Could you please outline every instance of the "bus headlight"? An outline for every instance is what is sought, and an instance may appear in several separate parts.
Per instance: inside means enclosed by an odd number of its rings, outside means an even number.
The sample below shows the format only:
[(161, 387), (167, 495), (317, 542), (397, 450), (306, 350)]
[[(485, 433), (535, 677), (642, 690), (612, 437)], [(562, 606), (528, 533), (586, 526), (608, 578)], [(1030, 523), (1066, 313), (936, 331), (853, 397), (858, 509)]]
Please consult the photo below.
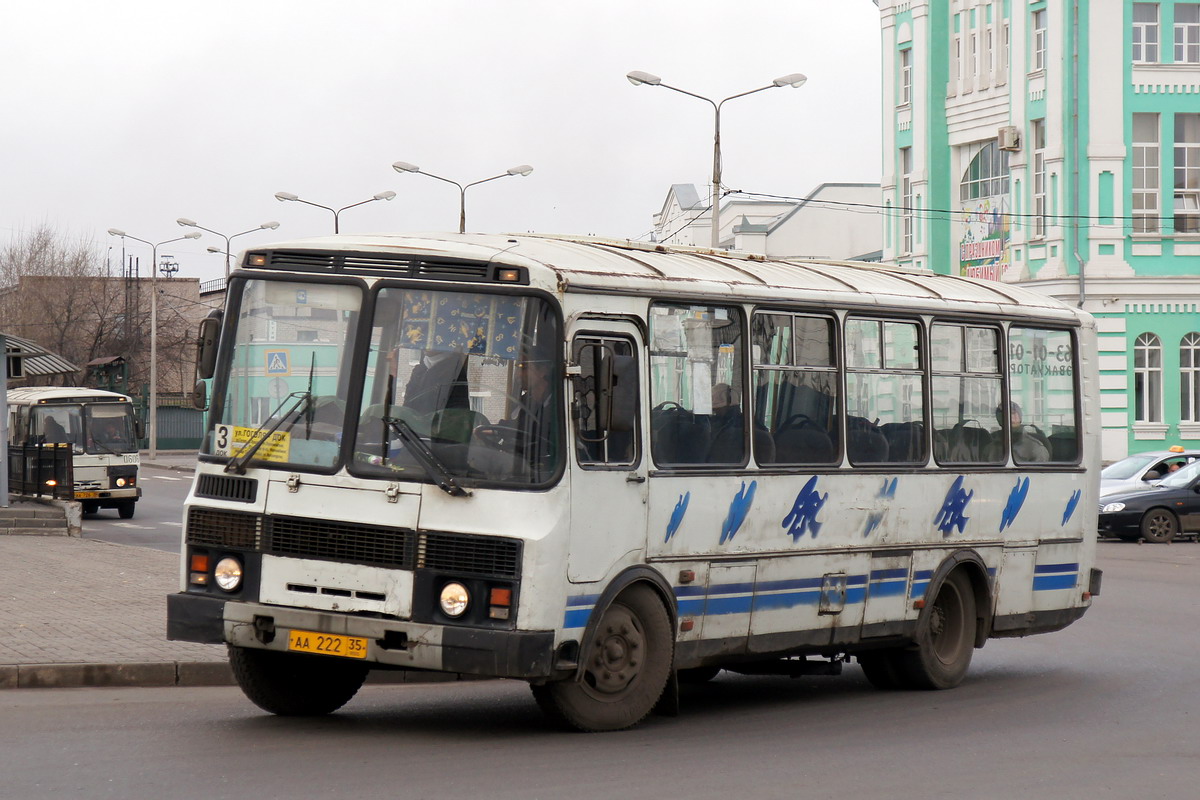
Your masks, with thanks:
[(1126, 504), (1119, 502), (1113, 502), (1102, 507), (1101, 513), (1115, 513), (1124, 510)]
[(120, 477), (116, 479), (115, 483), (118, 488), (123, 488), (126, 484), (126, 478)]
[(457, 582), (451, 582), (442, 587), (440, 594), (439, 601), (441, 609), (447, 616), (454, 618), (460, 617), (467, 610), (470, 600), (470, 594), (465, 586)]
[(214, 580), (221, 589), (227, 592), (235, 591), (240, 587), (243, 576), (242, 565), (238, 559), (231, 557), (225, 557), (216, 563), (214, 570)]

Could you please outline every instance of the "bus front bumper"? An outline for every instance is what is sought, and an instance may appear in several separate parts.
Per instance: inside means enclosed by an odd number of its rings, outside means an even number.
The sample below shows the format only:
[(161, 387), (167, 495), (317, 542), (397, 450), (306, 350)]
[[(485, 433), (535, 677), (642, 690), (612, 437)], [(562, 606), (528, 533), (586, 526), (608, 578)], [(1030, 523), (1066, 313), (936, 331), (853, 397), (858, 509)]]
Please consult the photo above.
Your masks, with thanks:
[(393, 667), (522, 679), (545, 679), (552, 674), (554, 635), (552, 631), (498, 631), (362, 617), (320, 611), (224, 600), (217, 598), (181, 593), (168, 596), (168, 639), (206, 643), (228, 643), (236, 646), (287, 652), (290, 630), (358, 637), (368, 640), (366, 662)]

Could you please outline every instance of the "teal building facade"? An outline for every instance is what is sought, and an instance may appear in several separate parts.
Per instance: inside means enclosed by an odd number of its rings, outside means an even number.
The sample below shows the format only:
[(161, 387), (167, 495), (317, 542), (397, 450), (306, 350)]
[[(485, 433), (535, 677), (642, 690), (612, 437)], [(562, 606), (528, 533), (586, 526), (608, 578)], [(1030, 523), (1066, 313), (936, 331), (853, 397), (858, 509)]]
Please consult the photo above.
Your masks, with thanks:
[(1103, 458), (1107, 463), (1133, 453), (1176, 445), (1200, 447), (1200, 2), (1107, 0), (878, 0), (882, 26), (884, 259), (944, 273), (1022, 284), (1089, 311), (1099, 321)]

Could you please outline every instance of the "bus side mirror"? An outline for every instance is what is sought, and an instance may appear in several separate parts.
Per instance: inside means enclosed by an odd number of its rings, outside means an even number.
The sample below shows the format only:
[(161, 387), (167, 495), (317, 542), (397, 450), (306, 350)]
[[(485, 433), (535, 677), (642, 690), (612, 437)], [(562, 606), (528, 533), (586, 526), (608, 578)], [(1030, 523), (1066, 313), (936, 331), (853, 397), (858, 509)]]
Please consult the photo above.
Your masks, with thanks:
[(207, 386), (204, 381), (198, 381), (193, 388), (191, 395), (191, 399), (193, 407), (201, 411), (208, 411)]
[(632, 356), (611, 354), (604, 360), (603, 391), (604, 395), (600, 405), (602, 426), (610, 432), (629, 432), (635, 429), (637, 417), (638, 397), (637, 359)]
[(197, 341), (197, 352), (196, 373), (198, 379), (208, 379), (212, 377), (215, 371), (219, 337), (223, 313), (219, 310), (215, 310), (202, 320), (199, 327), (199, 335)]

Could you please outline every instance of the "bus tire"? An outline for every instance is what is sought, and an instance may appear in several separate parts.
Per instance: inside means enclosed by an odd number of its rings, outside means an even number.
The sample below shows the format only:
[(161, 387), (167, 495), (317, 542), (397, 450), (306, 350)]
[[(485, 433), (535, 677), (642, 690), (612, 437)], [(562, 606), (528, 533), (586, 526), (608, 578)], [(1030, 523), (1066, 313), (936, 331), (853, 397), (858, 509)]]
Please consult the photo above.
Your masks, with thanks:
[(947, 689), (958, 685), (966, 675), (974, 650), (977, 624), (975, 595), (967, 574), (960, 569), (949, 574), (939, 588), (938, 593), (917, 631), (917, 640), (913, 646), (900, 651), (897, 663), (904, 686), (916, 689)]
[(631, 727), (645, 718), (656, 705), (666, 686), (673, 660), (673, 634), (667, 610), (653, 589), (643, 584), (636, 584), (623, 591), (604, 612), (587, 653), (583, 655), (582, 675), (565, 680), (531, 687), (537, 703), (550, 717), (582, 731), (612, 731)]
[(117, 504), (117, 509), (120, 519), (130, 519), (134, 517), (136, 505), (134, 500), (127, 500), (121, 501)]
[(1140, 526), (1141, 536), (1145, 541), (1155, 543), (1166, 543), (1171, 541), (1177, 532), (1179, 527), (1177, 519), (1171, 511), (1161, 508), (1155, 508), (1148, 511), (1143, 515)]
[(229, 659), (235, 679), (246, 696), (261, 709), (280, 716), (313, 716), (329, 714), (341, 707), (353, 697), (364, 682), (369, 670), (365, 664), (331, 657), (303, 655), (239, 647), (228, 645)]

